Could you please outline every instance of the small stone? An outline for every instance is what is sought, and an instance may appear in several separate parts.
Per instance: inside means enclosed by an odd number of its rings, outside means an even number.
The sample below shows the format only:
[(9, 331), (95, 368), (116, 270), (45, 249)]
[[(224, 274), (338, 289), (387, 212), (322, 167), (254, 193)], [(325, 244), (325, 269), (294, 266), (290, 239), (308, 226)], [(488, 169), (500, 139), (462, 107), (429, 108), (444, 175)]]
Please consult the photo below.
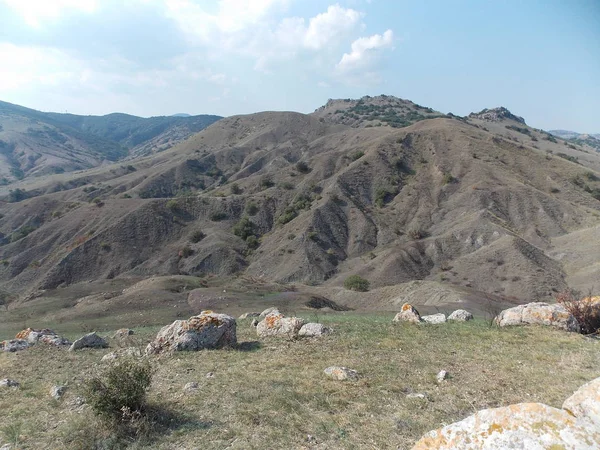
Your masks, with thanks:
[(437, 313), (437, 314), (422, 316), (421, 318), (423, 322), (431, 324), (438, 324), (445, 323), (446, 321), (446, 316), (442, 313)]
[(126, 328), (125, 328), (117, 330), (114, 334), (113, 333), (112, 339), (120, 340), (128, 337), (135, 334), (134, 330)]
[(110, 362), (115, 360), (119, 357), (118, 356), (116, 352), (111, 352), (105, 355), (101, 358), (101, 362)]
[(66, 391), (67, 390), (67, 386), (62, 385), (64, 386), (53, 386), (50, 390), (50, 396), (57, 400), (60, 400)]
[(184, 391), (194, 391), (198, 389), (199, 388), (199, 384), (196, 382), (188, 382), (184, 387)]
[(0, 447), (0, 450), (11, 450), (14, 448), (10, 445), (12, 444), (5, 444)]
[(107, 348), (108, 344), (105, 339), (99, 336), (94, 332), (87, 334), (74, 342), (69, 349), (69, 351), (75, 351), (84, 348)]
[(406, 395), (407, 398), (416, 399), (428, 399), (428, 395), (424, 393), (410, 393)]
[(408, 303), (406, 303), (401, 307), (401, 311), (394, 317), (393, 322), (404, 322), (419, 323), (422, 321), (421, 317), (419, 313), (413, 306)]
[(84, 404), (85, 406), (85, 399), (82, 397), (78, 396), (74, 398), (68, 403), (68, 406), (72, 409), (76, 409), (81, 408)]
[(353, 380), (358, 380), (358, 372), (354, 370), (345, 367), (335, 366), (331, 366), (324, 370), (325, 375), (332, 379), (340, 381)]
[(206, 378), (214, 378), (214, 374), (213, 372), (209, 372), (206, 374)]
[(20, 383), (14, 380), (8, 379), (9, 378), (0, 380), (0, 388), (6, 387), (11, 388), (18, 388), (20, 385)]
[(308, 323), (303, 325), (299, 332), (299, 336), (304, 337), (319, 337), (327, 334), (331, 334), (332, 330), (322, 324), (316, 323)]
[(448, 373), (446, 370), (442, 370), (437, 374), (436, 379), (438, 383), (442, 383), (444, 381), (448, 378)]
[(473, 314), (468, 311), (461, 309), (457, 310), (456, 310), (449, 315), (447, 319), (449, 321), (459, 321), (463, 322), (468, 321), (474, 319)]

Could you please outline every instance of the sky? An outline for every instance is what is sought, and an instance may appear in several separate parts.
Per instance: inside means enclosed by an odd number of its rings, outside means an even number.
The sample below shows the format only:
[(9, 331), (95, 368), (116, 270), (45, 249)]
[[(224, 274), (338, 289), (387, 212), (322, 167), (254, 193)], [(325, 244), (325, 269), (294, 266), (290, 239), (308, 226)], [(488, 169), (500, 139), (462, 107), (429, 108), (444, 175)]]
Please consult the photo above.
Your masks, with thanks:
[(503, 105), (535, 127), (600, 133), (600, 0), (337, 0), (0, 0), (0, 99), (39, 110), (99, 115), (118, 111), (141, 116), (171, 115), (176, 113), (232, 115), (271, 110), (313, 111), (331, 98), (357, 98), (367, 95), (391, 94), (442, 111), (459, 115)]

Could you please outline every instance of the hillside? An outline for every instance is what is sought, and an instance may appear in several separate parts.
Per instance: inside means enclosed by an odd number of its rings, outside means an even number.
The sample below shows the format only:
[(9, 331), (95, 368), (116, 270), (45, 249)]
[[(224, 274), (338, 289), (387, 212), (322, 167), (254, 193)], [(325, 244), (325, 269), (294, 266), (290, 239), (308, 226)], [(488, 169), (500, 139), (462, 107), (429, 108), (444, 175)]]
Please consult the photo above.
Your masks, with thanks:
[(46, 175), (87, 169), (131, 156), (136, 156), (149, 154), (167, 149), (221, 118), (217, 116), (166, 117), (143, 118), (121, 114), (112, 114), (105, 116), (80, 116), (69, 114), (45, 113), (0, 101), (0, 183), (5, 184), (29, 177), (38, 177)]
[(581, 145), (585, 145), (593, 148), (600, 153), (600, 134), (584, 134), (571, 131), (563, 130), (550, 130), (549, 133), (564, 139), (575, 144)]

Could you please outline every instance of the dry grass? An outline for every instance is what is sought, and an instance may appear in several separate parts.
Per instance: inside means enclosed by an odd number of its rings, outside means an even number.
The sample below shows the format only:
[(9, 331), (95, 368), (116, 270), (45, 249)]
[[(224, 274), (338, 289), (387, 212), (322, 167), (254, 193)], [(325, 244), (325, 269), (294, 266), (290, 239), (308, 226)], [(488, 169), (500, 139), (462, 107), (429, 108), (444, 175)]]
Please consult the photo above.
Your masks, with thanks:
[[(68, 403), (78, 394), (82, 381), (92, 373), (106, 350), (83, 351), (76, 353), (38, 347), (22, 353), (0, 355), (0, 378), (8, 377), (22, 382), (19, 390), (0, 390), (0, 409), (4, 414), (4, 428), (0, 432), (0, 443), (18, 438), (19, 448), (93, 448), (94, 442), (103, 442), (104, 448), (116, 448), (125, 443), (131, 448), (189, 449), (202, 447), (216, 449), (288, 448), (293, 449), (386, 449), (409, 448), (426, 431), (465, 417), (476, 410), (524, 401), (538, 401), (557, 406), (580, 385), (598, 376), (600, 357), (597, 341), (579, 335), (538, 327), (504, 329), (490, 328), (483, 320), (462, 324), (449, 323), (437, 326), (393, 325), (389, 314), (338, 313), (319, 316), (320, 321), (334, 327), (335, 334), (321, 339), (292, 342), (275, 340), (256, 342), (256, 336), (248, 321), (238, 322), (239, 349), (183, 353), (152, 358), (157, 369), (149, 395), (150, 402), (161, 407), (162, 425), (139, 440), (119, 443), (107, 430), (98, 428), (98, 422), (87, 409), (76, 411)], [(323, 368), (336, 364), (356, 369), (361, 375), (359, 382), (335, 382), (324, 378)], [(47, 395), (51, 385), (65, 383), (71, 386), (64, 399), (57, 402)], [(155, 333), (156, 328), (139, 330), (138, 336), (140, 346)], [(450, 379), (439, 386), (434, 377), (442, 368), (450, 372)], [(183, 386), (190, 381), (197, 381), (201, 387), (195, 392), (183, 392)], [(428, 400), (406, 398), (409, 392), (427, 393)]]

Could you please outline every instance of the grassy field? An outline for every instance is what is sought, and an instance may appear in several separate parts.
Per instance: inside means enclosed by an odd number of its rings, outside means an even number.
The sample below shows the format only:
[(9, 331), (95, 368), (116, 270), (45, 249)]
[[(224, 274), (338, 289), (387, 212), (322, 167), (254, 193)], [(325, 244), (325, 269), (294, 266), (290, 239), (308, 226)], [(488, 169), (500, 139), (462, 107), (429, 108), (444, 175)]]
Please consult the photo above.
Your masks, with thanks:
[[(81, 392), (81, 383), (101, 366), (100, 358), (110, 350), (85, 350), (74, 353), (38, 346), (18, 354), (0, 354), (0, 378), (12, 378), (22, 383), (20, 389), (0, 389), (0, 409), (3, 413), (0, 443), (13, 442), (20, 449), (66, 449), (119, 448), (120, 443), (131, 448), (175, 449), (408, 449), (425, 432), (465, 417), (479, 409), (526, 401), (539, 401), (557, 407), (580, 385), (599, 376), (600, 358), (598, 342), (578, 335), (541, 327), (499, 329), (479, 320), (462, 324), (424, 325), (392, 324), (390, 314), (338, 313), (306, 317), (333, 326), (335, 333), (321, 339), (295, 341), (257, 340), (255, 331), (248, 321), (238, 321), (239, 349), (182, 353), (151, 358), (156, 370), (148, 399), (163, 412), (163, 424), (145, 438), (118, 443), (87, 408), (74, 408), (70, 403)], [(357, 382), (337, 382), (325, 378), (322, 370), (331, 365), (343, 365), (357, 370), (362, 377)], [(141, 347), (153, 336), (157, 327), (136, 329), (135, 344)], [(54, 384), (66, 384), (70, 387), (62, 400), (56, 401), (48, 395)], [(450, 379), (438, 385), (434, 377), (442, 369), (449, 371)], [(184, 384), (194, 381), (200, 383), (198, 391), (184, 392)], [(406, 397), (410, 393), (425, 393), (426, 399)]]

